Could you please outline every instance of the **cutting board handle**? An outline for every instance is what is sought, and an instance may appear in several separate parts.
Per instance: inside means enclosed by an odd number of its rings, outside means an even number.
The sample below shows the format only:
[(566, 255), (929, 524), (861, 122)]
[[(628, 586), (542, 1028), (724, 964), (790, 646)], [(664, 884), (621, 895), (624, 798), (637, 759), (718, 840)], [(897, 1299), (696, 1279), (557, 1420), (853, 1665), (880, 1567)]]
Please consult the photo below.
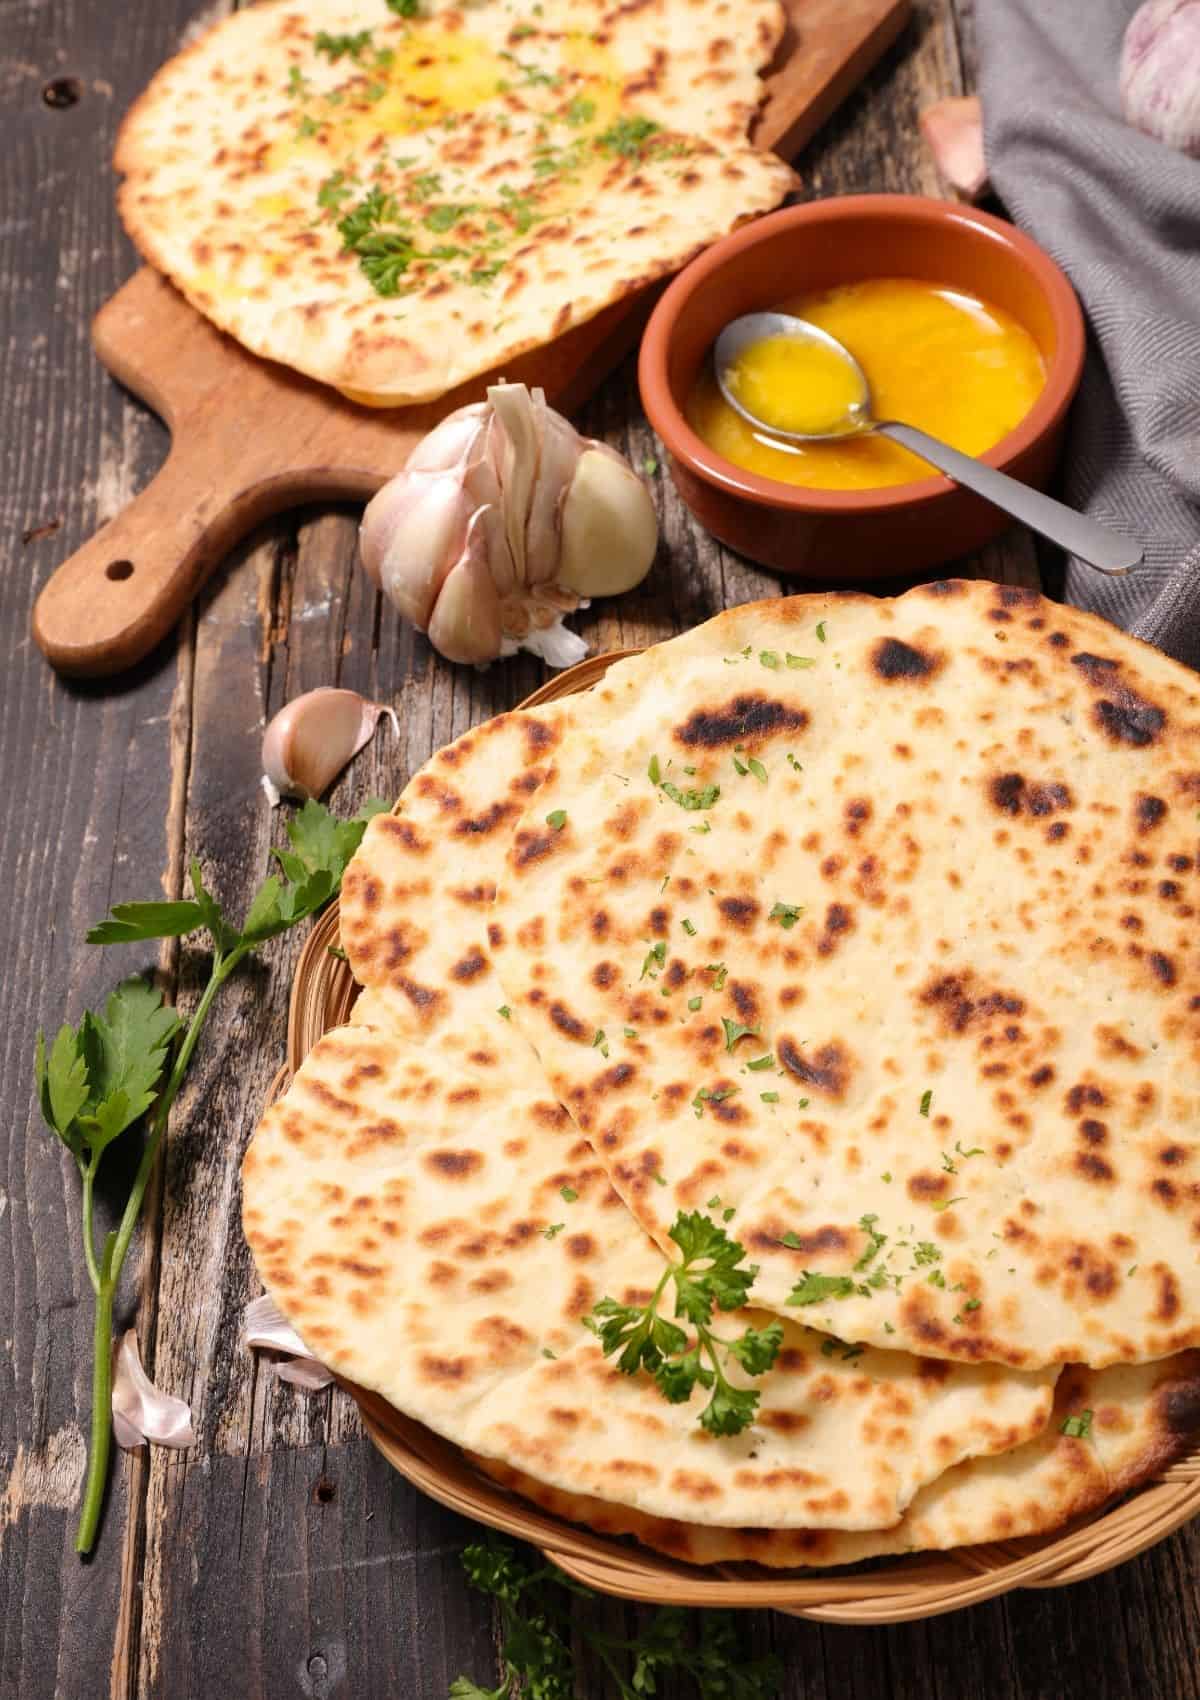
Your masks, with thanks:
[(200, 468), (177, 446), (147, 488), (57, 569), (36, 600), (33, 616), (34, 638), (55, 667), (66, 674), (94, 676), (116, 673), (144, 656), (172, 629), (210, 572), (240, 536), (284, 498), (257, 511), (256, 492), (242, 487), (231, 466), (224, 483), (214, 483), (211, 460)]

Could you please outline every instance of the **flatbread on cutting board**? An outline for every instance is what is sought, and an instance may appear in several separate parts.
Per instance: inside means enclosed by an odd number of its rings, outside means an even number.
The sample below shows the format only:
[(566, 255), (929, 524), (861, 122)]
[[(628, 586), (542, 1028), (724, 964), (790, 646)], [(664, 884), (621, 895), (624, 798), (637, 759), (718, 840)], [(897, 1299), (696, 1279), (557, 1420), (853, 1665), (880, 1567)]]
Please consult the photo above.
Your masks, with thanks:
[(213, 321), (255, 351), (374, 402), (397, 404), (432, 398), (597, 314), (605, 305), (669, 272), (745, 218), (778, 204), (795, 181), (789, 167), (744, 139), (763, 92), (759, 76), (783, 33), (779, 0), (649, 0), (636, 6), (590, 0), (545, 0), (537, 12), (500, 0), (459, 7), (426, 0), (417, 19), (400, 18), (381, 0), (269, 0), (231, 15), (162, 69), (124, 121), (116, 149), (121, 217), (137, 246)]
[[(1107, 1364), (1164, 1357), (1200, 1341), (1200, 954), (1200, 679), (1100, 620), (1012, 587), (952, 581), (890, 599), (803, 596), (738, 608), (609, 671), (518, 826), (491, 920), (491, 952), (515, 1018), (634, 1213), (661, 1244), (676, 1213), (719, 1193), (760, 1271), (753, 1300), (842, 1337), (969, 1361)], [(591, 1047), (597, 1028), (610, 1034), (610, 1063)]]
[[(243, 1166), (245, 1231), (263, 1281), (310, 1349), (331, 1367), (457, 1443), (529, 1471), (564, 1489), (611, 1498), (660, 1516), (715, 1523), (860, 1528), (893, 1524), (920, 1487), (966, 1456), (1012, 1448), (1041, 1430), (1050, 1412), (1055, 1371), (1015, 1374), (995, 1366), (953, 1366), (890, 1352), (853, 1353), (789, 1321), (777, 1366), (757, 1381), (763, 1400), (754, 1426), (736, 1437), (713, 1438), (697, 1422), (706, 1393), (669, 1405), (647, 1375), (625, 1376), (580, 1321), (603, 1295), (645, 1302), (663, 1272), (663, 1258), (617, 1197), (588, 1145), (549, 1093), (531, 1056), (497, 1014), (488, 1027), (449, 1030), (422, 1044), (360, 1024), (335, 1030), (320, 1040), (254, 1135)], [(767, 1321), (759, 1312), (723, 1316), (721, 1332)]]
[[(552, 1513), (610, 1534), (631, 1535), (651, 1548), (697, 1564), (748, 1561), (775, 1568), (846, 1565), (868, 1559), (1049, 1533), (1150, 1479), (1193, 1446), (1200, 1430), (1200, 1353), (1190, 1352), (1153, 1363), (1091, 1370), (1071, 1365), (1058, 1380), (1053, 1416), (1041, 1434), (1010, 1452), (964, 1461), (918, 1492), (899, 1524), (886, 1531), (731, 1529), (651, 1518), (618, 1504), (567, 1494), (497, 1461), (474, 1456), (472, 1462), (500, 1483)], [(1087, 1435), (1063, 1431), (1063, 1424), (1087, 1425)]]

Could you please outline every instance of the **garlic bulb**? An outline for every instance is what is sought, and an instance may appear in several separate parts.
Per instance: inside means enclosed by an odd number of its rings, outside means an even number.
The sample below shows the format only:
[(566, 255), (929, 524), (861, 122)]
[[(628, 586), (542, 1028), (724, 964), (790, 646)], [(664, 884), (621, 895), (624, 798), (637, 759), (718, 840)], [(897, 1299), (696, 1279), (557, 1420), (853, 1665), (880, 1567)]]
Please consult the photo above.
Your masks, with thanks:
[(1126, 30), (1121, 54), (1120, 91), (1123, 115), (1131, 125), (1160, 141), (1194, 157), (1200, 157), (1200, 0), (1148, 0), (1134, 15)]
[(404, 470), (380, 490), (367, 507), (360, 534), (363, 565), (390, 600), (449, 660), (482, 665), (519, 647), (533, 651), (553, 666), (565, 666), (586, 654), (586, 644), (562, 625), (562, 617), (597, 595), (615, 595), (636, 585), (648, 573), (657, 545), (657, 522), (649, 493), (622, 457), (602, 443), (581, 437), (567, 420), (548, 406), (542, 392), (515, 383), (489, 387), (487, 401), (463, 407), (445, 418), (413, 451)]
[(382, 714), (390, 716), (394, 731), (400, 730), (394, 709), (367, 701), (351, 690), (321, 686), (290, 701), (275, 715), (265, 731), (262, 749), (263, 787), (273, 808), (284, 794), (305, 799), (319, 796), (372, 736)]
[(111, 1403), (114, 1438), (122, 1449), (129, 1450), (151, 1441), (176, 1448), (191, 1447), (195, 1439), (189, 1406), (182, 1399), (163, 1393), (150, 1381), (141, 1362), (136, 1332), (131, 1329), (124, 1334), (116, 1354), (112, 1382)]

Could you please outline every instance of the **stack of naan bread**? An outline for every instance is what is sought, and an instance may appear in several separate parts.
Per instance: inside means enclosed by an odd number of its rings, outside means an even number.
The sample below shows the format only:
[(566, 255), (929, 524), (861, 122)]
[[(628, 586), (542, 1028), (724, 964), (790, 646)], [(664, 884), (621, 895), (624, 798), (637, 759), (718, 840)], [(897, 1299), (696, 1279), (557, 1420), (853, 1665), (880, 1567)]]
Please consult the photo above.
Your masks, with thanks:
[[(950, 581), (888, 599), (803, 596), (739, 607), (614, 667), (591, 693), (489, 722), (439, 752), (368, 832), (343, 884), (341, 938), (363, 991), (350, 1024), (322, 1038), (256, 1132), (244, 1165), (246, 1232), (266, 1285), (316, 1356), (469, 1451), (480, 1467), (543, 1507), (699, 1563), (826, 1564), (1049, 1531), (1149, 1477), (1192, 1444), (1200, 1423), (1200, 680), (1100, 621), (1011, 587)], [(758, 1268), (750, 1303), (722, 1332), (780, 1317), (785, 1338), (752, 1427), (722, 1438), (698, 1426), (703, 1393), (669, 1405), (646, 1374), (624, 1375), (581, 1321), (602, 1296), (642, 1303), (660, 1279), (677, 1211), (722, 1219)]]
[(161, 70), (123, 123), (116, 151), (121, 215), (133, 242), (211, 319), (253, 350), (379, 405), (427, 400), (544, 342), (683, 263), (744, 219), (777, 205), (796, 181), (786, 164), (746, 140), (764, 91), (760, 77), (784, 35), (780, 0), (539, 0), (535, 6), (485, 0), (267, 0), (235, 12)]

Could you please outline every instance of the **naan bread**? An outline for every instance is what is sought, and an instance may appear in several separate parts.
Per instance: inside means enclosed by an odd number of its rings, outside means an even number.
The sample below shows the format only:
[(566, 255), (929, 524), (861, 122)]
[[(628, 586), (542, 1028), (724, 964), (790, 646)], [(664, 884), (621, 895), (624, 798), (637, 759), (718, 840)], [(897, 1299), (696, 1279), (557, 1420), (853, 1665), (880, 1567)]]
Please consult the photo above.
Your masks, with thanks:
[[(1095, 618), (1009, 586), (959, 582), (926, 586), (897, 600), (812, 595), (738, 608), (609, 671), (518, 826), (492, 919), (492, 955), (518, 1023), (631, 1209), (661, 1245), (675, 1214), (718, 1193), (760, 1269), (753, 1300), (849, 1340), (1019, 1367), (1158, 1359), (1200, 1342), (1200, 981), (1200, 681), (1189, 671)], [(597, 1028), (609, 1034), (610, 1062), (591, 1046)]]
[(784, 21), (778, 0), (645, 0), (636, 6), (592, 0), (545, 0), (537, 13), (491, 0), (464, 8), (425, 3), (417, 20), (399, 19), (383, 0), (271, 0), (231, 15), (161, 70), (125, 120), (116, 149), (121, 217), (138, 248), (204, 313), (252, 350), (377, 403), (401, 404), (434, 397), (593, 316), (605, 305), (671, 271), (740, 221), (779, 203), (795, 180), (788, 166), (744, 140)]
[[(554, 1514), (608, 1534), (631, 1535), (649, 1547), (692, 1563), (753, 1562), (773, 1568), (845, 1565), (868, 1559), (1049, 1533), (1154, 1477), (1194, 1444), (1200, 1429), (1200, 1354), (1191, 1352), (1154, 1363), (1094, 1371), (1072, 1365), (1059, 1379), (1051, 1421), (1038, 1437), (1007, 1453), (962, 1462), (920, 1491), (896, 1527), (885, 1531), (729, 1529), (651, 1518), (626, 1507), (565, 1493), (495, 1460), (474, 1457), (472, 1462), (503, 1485)], [(1087, 1438), (1063, 1433), (1063, 1422), (1091, 1413)]]
[[(630, 1303), (649, 1296), (664, 1267), (659, 1253), (612, 1190), (602, 1169), (501, 1017), (486, 1027), (448, 1030), (422, 1044), (361, 1024), (332, 1031), (313, 1048), (284, 1097), (265, 1112), (243, 1166), (245, 1232), (266, 1286), (314, 1355), (448, 1438), (568, 1490), (613, 1499), (659, 1516), (720, 1524), (860, 1528), (893, 1524), (920, 1487), (965, 1457), (1017, 1446), (1044, 1427), (1052, 1403), (1053, 1371), (1018, 1376), (994, 1366), (953, 1366), (890, 1352), (852, 1353), (789, 1321), (777, 1366), (759, 1381), (763, 1401), (754, 1426), (736, 1437), (715, 1439), (699, 1428), (700, 1390), (685, 1404), (668, 1405), (647, 1376), (626, 1376), (605, 1358), (580, 1319), (606, 1293)], [(726, 1319), (732, 1333), (765, 1317), (748, 1311)]]
[(425, 1037), (446, 1026), (491, 1019), (504, 996), (489, 967), (487, 930), (490, 907), (517, 821), (545, 776), (565, 730), (585, 707), (587, 699), (574, 698), (540, 708), (500, 715), (467, 732), (435, 754), (409, 782), (394, 813), (374, 817), (344, 876), (341, 894), (340, 939), (357, 982), (378, 990), (384, 1023), (414, 1037)]

